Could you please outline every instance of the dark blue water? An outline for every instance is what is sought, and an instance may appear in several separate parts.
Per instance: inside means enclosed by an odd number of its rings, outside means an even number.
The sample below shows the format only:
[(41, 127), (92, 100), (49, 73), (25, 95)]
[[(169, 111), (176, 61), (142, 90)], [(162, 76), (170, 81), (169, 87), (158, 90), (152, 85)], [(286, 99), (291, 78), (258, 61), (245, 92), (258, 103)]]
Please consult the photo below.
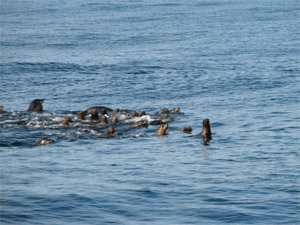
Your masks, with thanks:
[[(299, 158), (299, 129), (300, 19), (300, 2), (295, 0), (259, 0), (241, 1), (234, 0), (206, 1), (143, 1), (133, 0), (87, 1), (3, 0), (1, 4), (0, 22), (1, 26), (0, 103), (5, 108), (0, 114), (1, 224), (299, 224), (300, 201)], [(157, 125), (124, 130), (113, 138), (98, 139), (106, 130), (98, 126), (82, 126), (78, 121), (66, 128), (61, 126), (62, 118), (69, 117), (76, 121), (76, 113), (94, 105), (131, 110), (145, 111), (153, 118), (161, 108), (181, 107), (180, 113), (172, 115), (166, 137), (154, 136)], [(203, 139), (195, 135), (200, 132), (204, 118), (209, 118), (213, 135), (208, 147), (201, 145)], [(44, 113), (26, 113), (31, 100), (44, 97)], [(49, 137), (55, 142), (42, 146), (32, 146), (39, 137)], [(190, 125), (194, 130), (190, 134), (174, 130)], [(128, 118), (123, 117), (124, 127)]]

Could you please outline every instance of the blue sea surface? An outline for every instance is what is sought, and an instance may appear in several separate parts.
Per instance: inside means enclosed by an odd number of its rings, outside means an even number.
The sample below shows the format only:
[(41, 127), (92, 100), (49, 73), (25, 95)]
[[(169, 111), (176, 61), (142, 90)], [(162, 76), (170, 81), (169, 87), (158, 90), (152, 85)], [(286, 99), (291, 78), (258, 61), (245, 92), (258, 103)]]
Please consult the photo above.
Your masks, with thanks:
[[(1, 0), (0, 5), (0, 104), (5, 107), (0, 113), (0, 224), (7, 224), (212, 224), (300, 224), (300, 160), (299, 156), (300, 136), (300, 2), (296, 0), (252, 0), (248, 1), (228, 0), (197, 0), (193, 1), (173, 0), (148, 1), (144, 0), (61, 1), (55, 0)], [(105, 131), (103, 126), (81, 125), (77, 119), (77, 113), (95, 105), (124, 110), (120, 117), (124, 126), (116, 127), (118, 134), (112, 138), (100, 138)], [(139, 120), (128, 117), (127, 112), (144, 110), (152, 120), (162, 108), (172, 109), (180, 106), (180, 113), (171, 114), (166, 137), (154, 135), (158, 126), (128, 128), (129, 121), (134, 122)], [(209, 118), (212, 132), (212, 139), (207, 146), (202, 144), (204, 140), (199, 136), (204, 118)], [(43, 112), (25, 112), (33, 99), (45, 99)], [(33, 146), (34, 142), (43, 136), (55, 141), (47, 145)], [(67, 117), (76, 121), (68, 127), (63, 127), (60, 122)], [(175, 131), (186, 126), (192, 126), (192, 133)]]

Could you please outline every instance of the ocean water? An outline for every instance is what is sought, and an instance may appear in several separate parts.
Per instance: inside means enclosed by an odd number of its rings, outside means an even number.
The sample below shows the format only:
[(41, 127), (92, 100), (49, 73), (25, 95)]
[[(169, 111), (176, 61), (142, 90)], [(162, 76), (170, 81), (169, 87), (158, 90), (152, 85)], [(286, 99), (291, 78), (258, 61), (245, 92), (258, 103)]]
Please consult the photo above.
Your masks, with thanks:
[[(1, 224), (300, 224), (299, 138), (300, 54), (300, 2), (295, 0), (252, 0), (248, 1), (226, 0), (167, 1), (121, 0), (86, 1), (2, 0), (0, 4), (1, 51), (0, 74), (0, 103), (4, 108), (0, 115), (0, 198)], [(118, 134), (110, 138), (100, 138), (106, 131), (107, 125), (89, 125), (90, 117), (86, 117), (85, 124), (77, 120), (77, 113), (95, 105), (124, 110), (117, 115), (120, 121), (115, 127)], [(157, 112), (164, 107), (170, 109), (180, 107), (180, 113), (169, 114), (167, 136), (154, 135), (158, 126), (153, 125), (131, 128), (130, 124), (144, 119), (127, 116), (132, 110), (146, 111), (149, 122), (158, 118)], [(204, 118), (209, 118), (212, 132), (212, 139), (207, 146), (202, 145), (202, 137), (198, 136)], [(45, 99), (43, 113), (26, 112), (31, 101), (38, 98)], [(46, 137), (55, 141), (47, 145), (33, 146), (34, 141), (42, 137)], [(61, 123), (64, 118), (72, 118), (75, 122), (64, 128)], [(189, 125), (194, 129), (190, 134), (175, 130)]]

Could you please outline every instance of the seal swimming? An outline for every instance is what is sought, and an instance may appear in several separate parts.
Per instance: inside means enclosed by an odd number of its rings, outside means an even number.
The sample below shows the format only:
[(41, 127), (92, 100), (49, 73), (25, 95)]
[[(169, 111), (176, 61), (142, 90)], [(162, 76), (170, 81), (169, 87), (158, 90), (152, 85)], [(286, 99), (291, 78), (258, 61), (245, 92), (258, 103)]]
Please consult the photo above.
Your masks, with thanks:
[(175, 131), (184, 131), (186, 133), (191, 133), (192, 131), (192, 127), (190, 126), (185, 126), (187, 127), (180, 128)]
[(158, 135), (162, 136), (165, 135), (166, 135), (166, 131), (168, 128), (168, 124), (164, 124), (164, 125), (159, 126), (157, 129), (155, 134)]
[(51, 139), (45, 138), (41, 138), (39, 139), (32, 145), (36, 146), (41, 145), (45, 145), (50, 143), (54, 141)]
[(98, 113), (96, 109), (93, 109), (91, 115), (91, 120), (99, 120), (99, 118)]
[(81, 120), (85, 120), (84, 113), (83, 112), (79, 112), (78, 115), (78, 119)]
[(94, 106), (92, 107), (91, 107), (85, 110), (84, 112), (85, 116), (87, 113), (94, 111), (92, 110), (96, 110), (96, 111), (101, 113), (103, 111), (101, 110), (106, 110), (108, 112), (112, 112), (113, 110), (109, 108), (102, 106)]
[(211, 136), (211, 131), (209, 118), (208, 120), (207, 118), (203, 120), (203, 124), (201, 132), (196, 136), (203, 136), (205, 142), (208, 141), (210, 141), (212, 139)]
[(27, 111), (32, 112), (32, 111), (39, 112), (43, 111), (42, 103), (44, 102), (44, 99), (36, 99), (32, 101)]

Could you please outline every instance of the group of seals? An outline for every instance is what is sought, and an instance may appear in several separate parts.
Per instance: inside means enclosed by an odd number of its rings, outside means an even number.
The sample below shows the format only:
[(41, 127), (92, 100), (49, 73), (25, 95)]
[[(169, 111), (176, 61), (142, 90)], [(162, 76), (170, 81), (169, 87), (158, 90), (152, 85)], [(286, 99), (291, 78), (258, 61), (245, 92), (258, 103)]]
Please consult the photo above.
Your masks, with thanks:
[[(84, 111), (82, 111), (77, 114), (78, 120), (82, 121), (82, 124), (93, 125), (104, 125), (108, 124), (107, 131), (99, 138), (107, 138), (114, 137), (116, 134), (115, 127), (111, 125), (118, 123), (118, 117), (114, 116), (121, 112), (119, 108), (114, 109), (114, 110), (107, 107), (101, 106), (94, 106), (89, 108)], [(143, 126), (147, 128), (148, 124), (153, 125), (160, 125), (156, 130), (155, 135), (161, 136), (165, 136), (170, 125), (168, 124), (171, 120), (168, 113), (177, 113), (181, 110), (178, 106), (176, 108), (169, 110), (165, 108), (161, 109), (156, 115), (160, 118), (150, 122), (146, 119), (135, 122), (130, 125), (128, 129), (131, 127), (133, 128)], [(194, 136), (202, 136), (204, 141), (202, 144), (204, 145), (208, 145), (208, 143), (211, 139), (211, 132), (210, 123), (209, 119), (204, 119), (202, 129), (200, 133)], [(42, 103), (44, 103), (44, 99), (36, 99), (31, 102), (27, 112), (39, 112), (43, 111)], [(43, 145), (54, 142), (53, 140), (46, 138), (39, 138), (33, 145)], [(141, 117), (146, 118), (146, 112), (142, 111), (138, 114), (134, 109), (131, 114), (127, 114), (132, 118)], [(74, 121), (70, 118), (65, 118), (61, 124), (64, 127), (69, 127)], [(177, 131), (183, 131), (187, 133), (191, 133), (193, 129), (189, 126), (177, 129)], [(107, 118), (109, 117), (107, 114), (114, 117), (108, 122)], [(84, 121), (90, 113), (90, 121)], [(0, 110), (2, 110), (4, 106), (0, 106)], [(99, 117), (99, 112), (101, 115), (101, 120)]]

